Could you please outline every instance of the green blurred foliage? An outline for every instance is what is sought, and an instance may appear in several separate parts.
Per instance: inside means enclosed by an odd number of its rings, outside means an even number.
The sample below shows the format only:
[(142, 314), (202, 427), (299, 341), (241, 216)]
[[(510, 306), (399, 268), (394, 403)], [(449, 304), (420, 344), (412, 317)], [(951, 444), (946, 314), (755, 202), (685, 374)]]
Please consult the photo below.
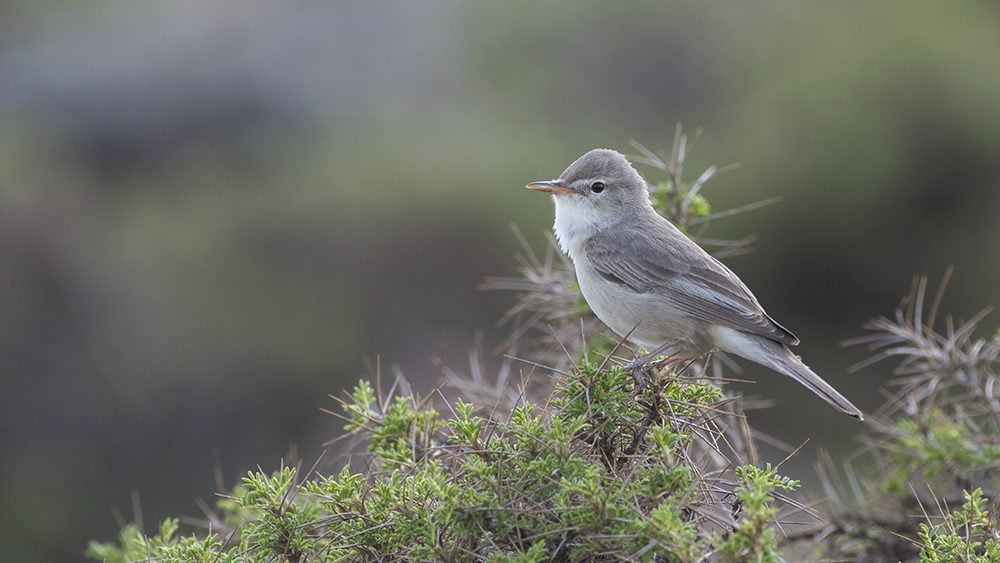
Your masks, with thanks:
[[(277, 458), (296, 442), (308, 463), (340, 428), (317, 410), (324, 398), (364, 371), (361, 359), (379, 354), (430, 389), (438, 369), (427, 359), (448, 345), (447, 359), (463, 358), (477, 327), (489, 330), (510, 302), (502, 295), (474, 290), (482, 276), (510, 274), (516, 243), (506, 227), (514, 222), (538, 245), (551, 221), (551, 205), (520, 187), (529, 181), (553, 178), (582, 152), (600, 145), (627, 151), (630, 138), (667, 150), (677, 121), (705, 130), (688, 164), (695, 171), (739, 161), (743, 167), (714, 180), (706, 196), (717, 211), (781, 194), (783, 203), (714, 225), (708, 236), (727, 239), (758, 233), (757, 254), (727, 260), (775, 318), (805, 341), (798, 351), (818, 372), (870, 409), (878, 377), (839, 377), (862, 353), (843, 353), (833, 343), (857, 333), (862, 320), (891, 310), (913, 273), (957, 268), (946, 308), (970, 315), (994, 299), (1000, 272), (1000, 66), (1000, 8), (992, 2), (742, 5), (564, 2), (476, 5), (445, 2), (335, 5), (227, 2), (134, 4), (113, 0), (82, 4), (14, 1), (0, 5), (0, 360), (0, 541), (11, 558), (28, 562), (80, 558), (85, 538), (111, 537), (116, 526), (107, 505), (129, 506), (129, 490), (138, 489), (148, 521), (197, 510), (189, 494), (212, 495), (216, 458), (227, 486), (242, 467)], [(777, 377), (747, 366), (748, 391), (778, 398), (778, 408), (752, 414), (761, 428), (789, 442), (842, 440), (849, 432)]]

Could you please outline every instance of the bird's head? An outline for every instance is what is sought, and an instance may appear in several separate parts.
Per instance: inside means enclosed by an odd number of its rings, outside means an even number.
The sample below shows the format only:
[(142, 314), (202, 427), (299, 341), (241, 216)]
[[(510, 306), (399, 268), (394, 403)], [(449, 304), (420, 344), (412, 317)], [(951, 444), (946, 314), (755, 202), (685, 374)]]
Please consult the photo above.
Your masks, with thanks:
[(605, 149), (595, 149), (586, 153), (569, 166), (557, 180), (533, 182), (526, 186), (530, 189), (552, 194), (555, 205), (556, 217), (554, 229), (562, 247), (573, 257), (575, 248), (584, 244), (589, 237), (624, 220), (652, 211), (646, 183), (621, 152)]

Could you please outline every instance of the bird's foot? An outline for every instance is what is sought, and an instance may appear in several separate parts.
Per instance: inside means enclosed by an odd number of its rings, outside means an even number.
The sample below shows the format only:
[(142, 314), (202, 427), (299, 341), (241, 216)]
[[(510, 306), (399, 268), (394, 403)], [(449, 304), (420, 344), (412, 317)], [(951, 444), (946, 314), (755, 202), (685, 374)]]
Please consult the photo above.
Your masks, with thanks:
[(677, 343), (678, 339), (672, 339), (645, 355), (637, 358), (623, 367), (631, 372), (636, 382), (637, 387), (641, 390), (645, 389), (646, 385), (642, 373), (647, 370), (651, 371), (654, 367), (653, 359)]
[(641, 358), (638, 358), (624, 367), (630, 372), (635, 380), (637, 388), (640, 390), (644, 390), (646, 386), (642, 372), (646, 370), (650, 366), (650, 362), (645, 357)]

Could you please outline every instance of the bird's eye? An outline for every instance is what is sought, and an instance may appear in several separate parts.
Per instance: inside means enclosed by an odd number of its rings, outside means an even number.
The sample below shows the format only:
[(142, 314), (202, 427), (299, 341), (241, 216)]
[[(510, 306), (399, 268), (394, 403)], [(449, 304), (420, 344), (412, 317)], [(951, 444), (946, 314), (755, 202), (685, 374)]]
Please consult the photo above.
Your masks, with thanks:
[(604, 182), (598, 181), (596, 182), (595, 182), (591, 185), (591, 189), (593, 193), (599, 193), (603, 192), (606, 186), (605, 186)]

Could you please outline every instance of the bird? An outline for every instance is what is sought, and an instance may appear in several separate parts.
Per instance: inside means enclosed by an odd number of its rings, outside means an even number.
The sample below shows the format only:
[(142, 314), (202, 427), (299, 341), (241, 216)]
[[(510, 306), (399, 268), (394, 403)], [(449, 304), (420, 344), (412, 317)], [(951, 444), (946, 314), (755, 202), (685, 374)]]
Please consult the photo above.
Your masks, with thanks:
[(582, 295), (598, 318), (613, 331), (643, 349), (680, 358), (696, 358), (716, 350), (739, 356), (793, 378), (838, 410), (861, 421), (864, 415), (858, 408), (803, 363), (789, 348), (800, 340), (772, 319), (740, 278), (652, 208), (647, 183), (622, 153), (607, 149), (593, 149), (572, 163), (556, 180), (527, 183), (528, 189), (551, 194), (555, 208), (554, 234), (562, 251), (572, 260)]

